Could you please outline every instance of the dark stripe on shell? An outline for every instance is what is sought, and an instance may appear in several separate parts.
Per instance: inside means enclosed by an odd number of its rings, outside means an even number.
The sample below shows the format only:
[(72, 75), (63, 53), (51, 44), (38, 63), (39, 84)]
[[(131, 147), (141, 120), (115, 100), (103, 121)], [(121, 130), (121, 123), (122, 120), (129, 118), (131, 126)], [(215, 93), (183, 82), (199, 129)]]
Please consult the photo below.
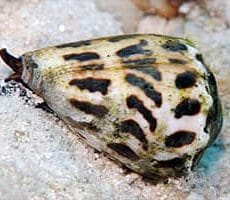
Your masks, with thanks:
[(119, 154), (120, 155), (129, 159), (133, 161), (135, 161), (139, 160), (139, 156), (131, 149), (126, 145), (125, 144), (117, 143), (111, 143), (107, 144), (108, 147)]
[(214, 76), (210, 70), (205, 64), (203, 58), (201, 54), (196, 54), (196, 59), (201, 62), (206, 69), (207, 70), (207, 74), (205, 77), (206, 81), (207, 79), (208, 85), (207, 92), (211, 95), (213, 100), (213, 104), (211, 105), (207, 115), (206, 124), (204, 130), (207, 134), (208, 132), (210, 136), (209, 143), (208, 145), (212, 144), (215, 139), (219, 133), (221, 129), (223, 121), (222, 111), (221, 102), (218, 95), (217, 86), (216, 81)]
[(196, 133), (195, 132), (185, 131), (181, 130), (183, 131), (178, 131), (171, 135), (166, 137), (165, 142), (166, 147), (177, 147), (175, 148), (181, 147), (185, 145), (191, 144), (194, 140), (196, 136)]
[(139, 44), (133, 45), (123, 48), (116, 52), (116, 54), (120, 57), (125, 58), (123, 57), (127, 57), (138, 54), (147, 55), (151, 55), (152, 53), (152, 51), (151, 50), (147, 50), (143, 49), (143, 46), (145, 46), (149, 43), (145, 40), (141, 40)]
[(187, 62), (187, 61), (179, 59), (170, 58), (168, 59), (171, 64), (186, 64)]
[(81, 41), (69, 43), (56, 46), (56, 48), (66, 48), (70, 47), (77, 48), (83, 46), (87, 46), (91, 45), (91, 41), (89, 40), (84, 40), (86, 41)]
[(41, 109), (49, 113), (55, 114), (54, 113), (54, 111), (49, 107), (47, 103), (43, 102), (42, 103), (38, 103), (35, 107), (36, 108)]
[(213, 104), (210, 106), (206, 120), (206, 124), (204, 130), (206, 133), (210, 133), (211, 137), (211, 139), (209, 140), (213, 141), (216, 136), (220, 131), (222, 124), (222, 110), (219, 98), (218, 97), (216, 82), (214, 77), (212, 73), (209, 73), (207, 79), (209, 87), (209, 91), (208, 91), (211, 95), (213, 100)]
[(100, 129), (94, 124), (92, 123), (94, 122), (82, 122), (76, 121), (72, 118), (67, 116), (68, 117), (64, 117), (64, 121), (68, 124), (72, 126), (71, 127), (84, 130), (84, 129), (88, 128), (87, 129), (94, 132), (98, 132)]
[(189, 115), (188, 116), (194, 115), (200, 112), (201, 106), (200, 102), (199, 101), (195, 99), (191, 99), (187, 98), (188, 99), (185, 99), (176, 106), (175, 112), (175, 116), (176, 118), (180, 118), (185, 115)]
[(156, 58), (142, 58), (144, 59), (139, 59), (125, 60), (121, 62), (125, 64), (135, 65), (139, 65), (152, 64), (156, 63)]
[(71, 104), (73, 106), (81, 111), (86, 113), (87, 114), (91, 114), (99, 118), (101, 118), (105, 116), (109, 111), (105, 106), (101, 105), (96, 105), (86, 101), (80, 101), (76, 99), (70, 99), (69, 101)]
[(127, 106), (130, 108), (134, 108), (137, 109), (139, 113), (141, 113), (144, 118), (145, 118), (147, 122), (148, 121), (150, 128), (150, 129), (152, 132), (156, 129), (157, 123), (156, 119), (153, 117), (151, 111), (146, 108), (141, 100), (139, 100), (136, 96), (132, 95), (130, 96), (126, 99)]
[(97, 53), (91, 52), (83, 52), (85, 53), (74, 54), (76, 53), (68, 54), (64, 55), (63, 58), (68, 61), (71, 60), (77, 60), (81, 62), (86, 61), (92, 60), (96, 60), (100, 59), (100, 57)]
[(147, 82), (142, 78), (135, 76), (137, 75), (132, 74), (128, 73), (125, 78), (128, 83), (136, 87), (137, 87), (143, 91), (147, 97), (148, 97), (154, 101), (157, 107), (160, 107), (162, 103), (162, 97), (161, 93), (157, 92), (153, 87), (151, 83)]
[(155, 161), (158, 163), (154, 164), (154, 167), (161, 168), (176, 168), (180, 167), (183, 168), (185, 163), (185, 159), (184, 158), (176, 157), (178, 158), (174, 158), (169, 160)]
[(185, 51), (187, 50), (187, 46), (183, 44), (178, 41), (174, 40), (169, 40), (167, 41), (166, 42), (166, 43), (162, 45), (163, 48), (169, 51), (176, 52)]
[(90, 91), (91, 92), (100, 92), (104, 95), (106, 95), (108, 90), (108, 88), (111, 83), (112, 82), (108, 79), (97, 79), (89, 77), (90, 78), (80, 79), (74, 79), (69, 82), (70, 85), (72, 85), (76, 86), (81, 89), (86, 89)]
[(123, 40), (135, 38), (138, 36), (135, 35), (121, 35), (117, 36), (111, 37), (107, 39), (110, 43), (111, 42), (115, 43), (120, 41)]
[(143, 131), (137, 122), (131, 119), (127, 119), (129, 120), (122, 121), (119, 125), (118, 130), (119, 128), (119, 131), (132, 134), (133, 136), (139, 140), (139, 141), (143, 143), (143, 148), (146, 149), (148, 148), (148, 142)]
[(104, 64), (90, 64), (88, 65), (80, 66), (81, 69), (86, 70), (102, 70), (104, 68)]
[(139, 71), (147, 75), (149, 75), (155, 79), (155, 80), (160, 81), (162, 80), (161, 73), (162, 72), (160, 72), (155, 68), (153, 67), (155, 66), (148, 66), (144, 65), (142, 66), (124, 66), (127, 68)]
[(196, 82), (196, 76), (193, 72), (187, 71), (182, 73), (181, 73), (177, 75), (175, 82), (176, 87), (179, 89), (189, 88), (194, 86)]
[(91, 122), (75, 122), (77, 127), (83, 129), (87, 128), (88, 129), (92, 131), (97, 132), (101, 130), (95, 125)]

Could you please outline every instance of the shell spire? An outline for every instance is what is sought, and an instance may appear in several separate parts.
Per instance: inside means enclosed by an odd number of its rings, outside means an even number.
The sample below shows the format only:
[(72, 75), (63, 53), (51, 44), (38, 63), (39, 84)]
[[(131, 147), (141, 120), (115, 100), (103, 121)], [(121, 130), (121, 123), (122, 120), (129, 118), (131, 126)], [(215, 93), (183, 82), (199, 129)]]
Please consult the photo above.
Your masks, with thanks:
[(17, 58), (11, 55), (7, 52), (6, 48), (2, 48), (4, 49), (0, 49), (0, 55), (3, 60), (11, 69), (17, 73), (20, 73), (21, 75), (22, 69), (22, 61), (21, 57)]
[(22, 78), (20, 78), (22, 73), (23, 65), (22, 66), (22, 61), (21, 57), (17, 58), (9, 54), (5, 48), (1, 49), (0, 50), (0, 55), (2, 59), (15, 73), (14, 73), (9, 77), (6, 79), (7, 81), (12, 80), (19, 80)]

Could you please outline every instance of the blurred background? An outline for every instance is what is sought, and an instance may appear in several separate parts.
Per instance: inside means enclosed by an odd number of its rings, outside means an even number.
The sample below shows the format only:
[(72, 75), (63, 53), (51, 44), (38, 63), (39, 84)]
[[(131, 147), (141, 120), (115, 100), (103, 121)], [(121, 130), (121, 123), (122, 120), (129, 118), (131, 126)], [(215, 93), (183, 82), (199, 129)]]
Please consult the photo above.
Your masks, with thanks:
[(159, 184), (155, 186), (145, 181), (141, 177), (134, 173), (125, 174), (125, 171), (116, 164), (79, 141), (58, 118), (39, 109), (35, 109), (35, 105), (42, 100), (20, 85), (13, 83), (5, 83), (4, 79), (12, 72), (0, 60), (0, 199), (50, 199), (105, 200), (109, 199), (140, 200), (162, 199), (177, 200), (202, 200), (211, 199), (230, 200), (230, 85), (230, 0), (224, 0), (75, 0), (0, 0), (0, 49), (5, 47), (13, 54), (20, 55), (27, 51), (52, 45), (104, 36), (131, 33), (156, 33), (184, 37), (193, 41), (203, 54), (206, 63), (214, 73), (217, 79), (219, 91), (223, 106), (224, 124), (220, 137), (217, 141), (207, 152), (197, 170), (189, 175), (186, 179), (172, 180), (167, 185)]

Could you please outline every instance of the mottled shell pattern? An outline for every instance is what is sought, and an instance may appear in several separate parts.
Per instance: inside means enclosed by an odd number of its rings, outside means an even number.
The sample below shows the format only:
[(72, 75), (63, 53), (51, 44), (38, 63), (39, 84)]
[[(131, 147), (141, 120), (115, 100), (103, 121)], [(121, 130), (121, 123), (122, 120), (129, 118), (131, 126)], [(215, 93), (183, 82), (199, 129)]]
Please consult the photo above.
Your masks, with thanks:
[[(105, 152), (111, 158), (119, 162), (138, 173), (151, 178), (162, 177), (173, 177), (183, 175), (196, 164), (205, 148), (212, 143), (220, 131), (222, 122), (221, 109), (214, 77), (210, 70), (205, 66), (201, 55), (191, 42), (185, 39), (149, 34), (115, 36), (77, 42), (41, 49), (26, 53), (16, 60), (17, 65), (21, 64), (20, 77), (25, 84), (45, 100), (48, 105), (69, 127), (73, 132), (77, 134), (87, 143), (99, 151)], [(6, 62), (7, 58), (5, 50), (1, 50), (2, 57)]]

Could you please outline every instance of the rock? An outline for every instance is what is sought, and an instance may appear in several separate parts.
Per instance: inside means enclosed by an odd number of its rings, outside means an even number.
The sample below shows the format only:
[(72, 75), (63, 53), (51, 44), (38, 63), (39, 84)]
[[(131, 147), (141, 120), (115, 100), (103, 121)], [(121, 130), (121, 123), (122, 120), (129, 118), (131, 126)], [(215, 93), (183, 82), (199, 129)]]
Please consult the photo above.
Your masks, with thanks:
[(220, 18), (229, 25), (230, 25), (230, 11), (229, 13), (230, 7), (230, 1), (228, 0), (211, 0), (213, 1), (207, 0), (202, 0), (204, 6), (209, 12), (212, 16)]
[(186, 17), (186, 19), (194, 19), (194, 20), (201, 15), (202, 15), (202, 10), (199, 4), (196, 3), (198, 2), (192, 1), (188, 1), (190, 2), (186, 2), (182, 4), (179, 8), (179, 12), (181, 15), (185, 15)]
[(184, 35), (183, 34), (184, 23), (184, 19), (180, 17), (174, 18), (170, 20), (165, 19), (165, 18), (158, 16), (147, 16), (143, 18), (138, 25), (137, 32), (142, 33), (151, 33), (167, 35), (180, 36)]
[(110, 13), (119, 21), (122, 23), (122, 30), (126, 33), (133, 33), (135, 30), (137, 26), (138, 21), (139, 21), (143, 14), (139, 9), (138, 10), (134, 4), (129, 0), (122, 1), (120, 0), (111, 1), (105, 0), (95, 0), (97, 7), (102, 10)]
[(151, 14), (156, 14), (163, 17), (167, 18), (171, 18), (177, 16), (178, 14), (178, 10), (179, 6), (183, 3), (184, 0), (163, 0), (159, 1), (153, 0), (132, 0), (135, 5), (141, 10), (146, 13)]

